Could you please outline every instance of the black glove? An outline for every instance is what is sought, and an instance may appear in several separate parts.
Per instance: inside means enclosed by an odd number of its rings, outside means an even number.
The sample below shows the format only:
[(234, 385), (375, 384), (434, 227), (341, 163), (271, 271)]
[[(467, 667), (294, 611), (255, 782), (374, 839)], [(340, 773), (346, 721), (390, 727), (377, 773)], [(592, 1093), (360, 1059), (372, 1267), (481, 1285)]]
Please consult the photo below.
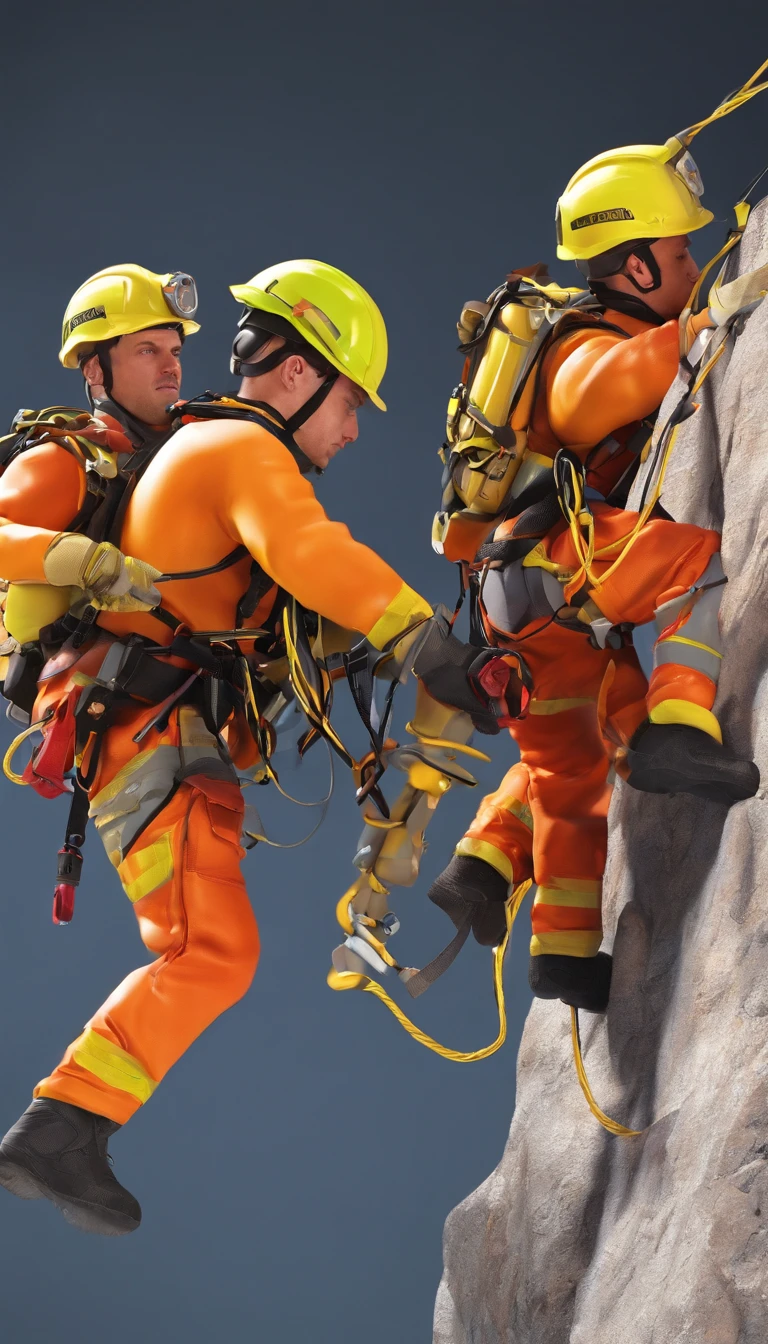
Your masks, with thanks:
[(524, 714), (530, 696), (531, 680), (528, 668), (519, 654), (466, 644), (453, 635), (448, 620), (437, 614), (427, 624), (425, 636), (418, 642), (411, 669), (436, 701), (467, 713), (479, 732), (494, 734)]

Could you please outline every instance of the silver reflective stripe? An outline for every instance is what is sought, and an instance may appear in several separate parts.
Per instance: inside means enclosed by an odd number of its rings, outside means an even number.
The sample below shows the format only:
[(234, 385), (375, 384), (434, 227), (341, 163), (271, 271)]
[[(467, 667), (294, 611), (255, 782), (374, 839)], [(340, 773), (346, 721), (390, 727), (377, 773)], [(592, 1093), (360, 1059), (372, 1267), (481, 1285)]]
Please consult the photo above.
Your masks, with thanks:
[(180, 752), (175, 746), (165, 744), (141, 754), (122, 771), (119, 790), (115, 793), (108, 785), (91, 805), (90, 812), (110, 860), (116, 868), (123, 861), (136, 837), (165, 803), (174, 789), (176, 774), (180, 764)]
[(197, 774), (238, 782), (233, 766), (224, 760), (216, 738), (208, 731), (202, 718), (192, 706), (182, 706), (179, 715), (180, 748), (165, 742), (141, 752), (121, 769), (110, 784), (100, 791), (91, 804), (90, 812), (110, 860), (116, 867), (123, 861), (137, 837), (167, 802), (179, 782), (188, 776)]
[(661, 631), (668, 627), (687, 605), (691, 605), (690, 613), (671, 637), (657, 641), (654, 653), (654, 666), (672, 662), (698, 670), (717, 683), (722, 659), (722, 644), (719, 626), (719, 610), (724, 586), (721, 559), (719, 553), (711, 557), (706, 569), (688, 592), (657, 609), (655, 613), (656, 627)]
[(721, 658), (695, 645), (671, 638), (657, 643), (654, 655), (654, 666), (672, 663), (700, 671), (716, 683), (719, 677), (721, 662)]

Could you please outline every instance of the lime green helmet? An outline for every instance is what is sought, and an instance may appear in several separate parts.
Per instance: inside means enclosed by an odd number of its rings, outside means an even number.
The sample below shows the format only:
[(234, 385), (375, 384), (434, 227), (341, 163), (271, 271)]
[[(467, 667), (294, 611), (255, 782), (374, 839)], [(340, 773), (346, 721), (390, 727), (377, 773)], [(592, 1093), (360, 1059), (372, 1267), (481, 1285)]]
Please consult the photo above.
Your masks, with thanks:
[(256, 377), (276, 366), (285, 355), (282, 350), (258, 362), (247, 362), (263, 343), (265, 331), (304, 341), (321, 355), (334, 372), (329, 378), (328, 385), (339, 374), (343, 374), (364, 391), (380, 410), (387, 408), (377, 392), (386, 369), (388, 349), (386, 327), (379, 308), (364, 288), (344, 272), (323, 262), (303, 259), (279, 263), (260, 272), (245, 284), (230, 286), (233, 297), (246, 306), (233, 347), (232, 373)]

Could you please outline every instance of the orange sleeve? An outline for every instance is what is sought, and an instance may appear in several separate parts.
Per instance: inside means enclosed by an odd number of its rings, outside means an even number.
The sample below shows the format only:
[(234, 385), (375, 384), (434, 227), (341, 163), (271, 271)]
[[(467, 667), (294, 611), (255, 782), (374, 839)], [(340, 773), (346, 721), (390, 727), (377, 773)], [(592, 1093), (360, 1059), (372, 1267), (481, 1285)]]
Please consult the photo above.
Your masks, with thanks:
[(361, 631), (379, 648), (419, 617), (430, 614), (432, 608), (376, 553), (353, 538), (345, 524), (329, 520), (308, 479), (301, 474), (291, 454), (275, 437), (256, 427), (237, 426), (238, 447), (228, 454), (228, 461), (235, 464), (228, 483), (227, 509), (241, 541), (273, 580), (297, 598), (302, 605), (347, 628)]
[(73, 455), (56, 443), (47, 443), (21, 453), (0, 477), (0, 576), (12, 582), (44, 582), (43, 557), (52, 540), (71, 523), (81, 506), (85, 492), (85, 473)]
[(547, 387), (549, 420), (553, 431), (560, 441), (570, 446), (593, 446), (620, 427), (642, 419), (658, 408), (676, 375), (679, 359), (678, 321), (672, 321), (627, 339), (605, 332), (581, 340), (575, 349), (572, 344), (564, 350), (562, 359), (553, 361)]

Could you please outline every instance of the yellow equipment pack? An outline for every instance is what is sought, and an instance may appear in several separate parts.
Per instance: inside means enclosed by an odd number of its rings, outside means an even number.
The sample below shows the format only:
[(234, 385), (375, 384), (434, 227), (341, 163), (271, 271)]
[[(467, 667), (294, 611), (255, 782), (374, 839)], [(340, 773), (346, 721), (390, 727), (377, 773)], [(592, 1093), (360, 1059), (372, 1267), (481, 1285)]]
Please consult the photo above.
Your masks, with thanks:
[(483, 302), (471, 301), (464, 305), (457, 326), (461, 350), (466, 356), (462, 380), (452, 393), (448, 405), (445, 443), (439, 451), (444, 465), (441, 506), (432, 525), (432, 548), (450, 560), (462, 559), (479, 547), (497, 519), (532, 505), (552, 488), (553, 459), (528, 449), (528, 431), (543, 357), (553, 340), (580, 325), (613, 327), (602, 319), (599, 302), (586, 290), (562, 287), (550, 280), (542, 263), (524, 271), (516, 271)]

